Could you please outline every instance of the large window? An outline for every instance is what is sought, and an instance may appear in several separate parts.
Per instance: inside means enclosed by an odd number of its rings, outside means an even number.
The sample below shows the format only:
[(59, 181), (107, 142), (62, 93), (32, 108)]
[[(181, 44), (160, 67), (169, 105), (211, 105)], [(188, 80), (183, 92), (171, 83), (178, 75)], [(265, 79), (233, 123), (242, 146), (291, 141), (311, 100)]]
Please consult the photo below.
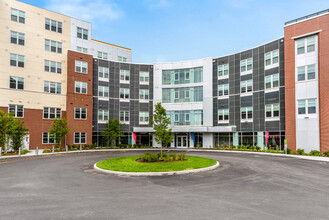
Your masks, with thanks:
[(46, 119), (50, 119), (61, 118), (61, 108), (45, 107), (43, 109), (43, 118)]
[(25, 12), (20, 10), (14, 9), (12, 7), (11, 12), (11, 20), (17, 22), (21, 23), (25, 23)]
[(247, 73), (252, 70), (252, 64), (253, 60), (252, 58), (248, 58), (248, 59), (241, 60), (240, 63), (240, 69), (241, 73)]
[(221, 65), (218, 65), (218, 77), (227, 76), (229, 75), (229, 64), (225, 64)]
[(98, 52), (98, 58), (103, 59), (108, 59), (108, 53), (103, 52), (99, 51)]
[(75, 107), (75, 114), (74, 118), (77, 119), (87, 119), (87, 110), (88, 109), (84, 108)]
[(274, 64), (277, 64), (279, 61), (279, 51), (278, 49), (276, 50), (265, 53), (265, 67), (270, 66)]
[(20, 33), (12, 31), (11, 32), (11, 43), (20, 45), (24, 45), (25, 43), (25, 35), (24, 33)]
[(44, 92), (48, 93), (61, 94), (61, 83), (46, 81), (44, 81)]
[(298, 100), (298, 113), (299, 115), (310, 114), (316, 114), (316, 99), (306, 99), (304, 100)]
[(58, 53), (62, 53), (62, 43), (60, 42), (55, 41), (47, 39), (45, 39), (45, 50), (48, 51)]
[(24, 116), (24, 106), (22, 105), (17, 105), (9, 104), (9, 105), (8, 111), (10, 112), (14, 112), (14, 117), (21, 118), (25, 117)]
[(252, 119), (253, 115), (253, 108), (251, 107), (242, 107), (241, 110), (241, 119), (244, 120)]
[(279, 104), (270, 104), (265, 106), (266, 114), (266, 118), (278, 118), (279, 116)]
[(193, 126), (199, 126), (203, 125), (203, 111), (201, 110), (189, 110), (187, 111), (167, 111), (167, 117), (170, 119), (171, 125), (180, 126), (184, 126), (188, 125)]
[(46, 18), (45, 19), (45, 28), (46, 30), (50, 30), (54, 32), (62, 33), (62, 22), (60, 22)]
[(56, 143), (56, 141), (55, 136), (50, 135), (50, 133), (48, 132), (43, 132), (42, 139), (42, 143), (45, 144), (52, 144)]
[(120, 82), (123, 83), (129, 83), (130, 77), (130, 71), (128, 70), (120, 70)]
[(75, 132), (74, 135), (74, 144), (85, 144), (86, 142), (86, 133), (84, 132)]
[(203, 100), (203, 86), (199, 86), (197, 87), (175, 88), (169, 89), (162, 89), (162, 102), (165, 103), (172, 103), (191, 102), (202, 102)]
[(102, 123), (103, 122), (105, 122), (109, 120), (109, 111), (107, 110), (98, 110), (98, 121)]
[(24, 88), (24, 78), (17, 77), (11, 76), (10, 77), (10, 83), (9, 87), (12, 89), (16, 89), (23, 90)]
[(316, 78), (316, 71), (315, 64), (310, 65), (297, 67), (297, 81), (311, 80)]
[(87, 62), (79, 61), (75, 60), (75, 72), (77, 72), (87, 74), (88, 70), (88, 64)]
[(139, 124), (148, 124), (149, 122), (149, 112), (139, 112)]
[(75, 81), (75, 93), (86, 94), (87, 94), (87, 84), (88, 83), (84, 82)]
[(253, 80), (247, 80), (245, 81), (241, 81), (241, 93), (245, 93), (252, 92), (253, 88)]
[(140, 89), (139, 94), (139, 98), (141, 102), (141, 100), (144, 101), (148, 101), (149, 99), (149, 90), (147, 89), (148, 90), (144, 89)]
[(88, 53), (88, 49), (86, 48), (77, 46), (77, 51), (83, 53)]
[(229, 84), (221, 84), (223, 85), (218, 85), (218, 96), (227, 96), (229, 93)]
[(314, 52), (315, 50), (315, 46), (316, 36), (314, 35), (312, 36), (296, 40), (297, 50), (297, 55), (303, 54), (305, 53)]
[(163, 70), (162, 73), (162, 84), (164, 85), (168, 85), (183, 84), (198, 83), (203, 82), (203, 68), (201, 67), (197, 67), (195, 68), (186, 69), (168, 70)]
[(140, 78), (140, 84), (149, 84), (149, 72), (145, 72), (141, 71), (139, 72)]
[(219, 109), (218, 112), (218, 123), (227, 122), (229, 119), (229, 109)]
[(98, 67), (99, 79), (99, 80), (108, 81), (109, 79), (109, 68), (105, 67)]
[(265, 88), (268, 89), (275, 88), (279, 87), (279, 74), (277, 73), (278, 74), (269, 75), (265, 77)]
[(82, 29), (84, 28), (77, 27), (77, 38), (84, 39), (84, 40), (88, 40), (88, 30), (86, 29)]
[(109, 96), (109, 87), (102, 86), (98, 86), (98, 96), (101, 98), (108, 98)]
[(44, 70), (47, 72), (49, 72), (61, 74), (62, 72), (62, 63), (60, 62), (51, 61), (49, 60), (45, 60), (44, 63)]
[(24, 57), (23, 55), (11, 54), (10, 55), (10, 64), (11, 66), (20, 67), (24, 67)]
[(120, 99), (129, 99), (130, 97), (130, 89), (126, 88), (120, 88)]
[(125, 123), (129, 123), (129, 111), (120, 111), (120, 117), (119, 117), (121, 122)]
[(118, 61), (121, 62), (127, 62), (127, 58), (126, 57), (118, 56)]

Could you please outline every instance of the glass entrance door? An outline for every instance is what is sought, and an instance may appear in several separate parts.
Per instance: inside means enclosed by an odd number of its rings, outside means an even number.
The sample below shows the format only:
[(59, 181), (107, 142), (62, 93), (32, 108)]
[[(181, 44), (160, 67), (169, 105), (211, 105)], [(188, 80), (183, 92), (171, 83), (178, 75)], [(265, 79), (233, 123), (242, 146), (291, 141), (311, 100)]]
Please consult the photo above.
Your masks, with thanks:
[(177, 147), (183, 148), (187, 148), (188, 147), (187, 136), (177, 136)]

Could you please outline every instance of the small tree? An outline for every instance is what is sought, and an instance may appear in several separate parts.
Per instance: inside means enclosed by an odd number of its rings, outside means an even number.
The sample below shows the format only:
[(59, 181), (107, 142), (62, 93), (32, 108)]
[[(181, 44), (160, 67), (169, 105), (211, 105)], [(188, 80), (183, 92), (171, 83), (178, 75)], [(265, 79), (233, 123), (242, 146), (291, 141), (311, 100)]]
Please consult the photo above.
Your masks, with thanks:
[(54, 137), (54, 138), (56, 142), (56, 147), (60, 147), (61, 145), (61, 144), (65, 138), (65, 137), (70, 130), (71, 129), (67, 127), (67, 121), (65, 118), (61, 119), (62, 118), (58, 118), (53, 121), (50, 129), (49, 132), (52, 137)]
[(162, 149), (164, 145), (168, 145), (172, 142), (174, 138), (171, 134), (172, 134), (172, 130), (173, 129), (169, 128), (170, 120), (167, 116), (165, 107), (162, 107), (161, 103), (157, 103), (155, 106), (155, 110), (151, 122), (155, 131), (155, 141), (159, 144), (161, 145), (161, 158), (162, 156)]
[(102, 133), (102, 134), (106, 140), (109, 147), (113, 142), (113, 141), (122, 136), (123, 136), (122, 130), (121, 128), (121, 124), (119, 120), (117, 119), (112, 119), (114, 120), (109, 119), (106, 125), (106, 127)]
[(7, 151), (6, 146), (7, 141), (8, 143), (9, 134), (11, 127), (13, 124), (15, 119), (14, 119), (13, 115), (14, 113), (12, 112), (8, 114), (5, 114), (3, 110), (2, 112), (0, 109), (0, 147), (1, 147), (6, 151)]
[(12, 123), (8, 132), (8, 135), (12, 142), (12, 146), (15, 151), (18, 151), (21, 146), (22, 148), (22, 143), (24, 136), (26, 136), (28, 132), (28, 129), (26, 128), (23, 120), (14, 119), (12, 122)]

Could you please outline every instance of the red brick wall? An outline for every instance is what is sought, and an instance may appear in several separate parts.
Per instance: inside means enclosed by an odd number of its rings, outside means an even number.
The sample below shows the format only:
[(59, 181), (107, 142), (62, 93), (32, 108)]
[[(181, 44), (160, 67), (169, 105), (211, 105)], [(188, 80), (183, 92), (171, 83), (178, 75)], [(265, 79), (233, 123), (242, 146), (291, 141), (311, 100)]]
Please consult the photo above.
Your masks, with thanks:
[(329, 15), (325, 15), (308, 20), (288, 26), (284, 27), (285, 49), (285, 92), (286, 110), (285, 108), (286, 116), (286, 135), (288, 143), (288, 147), (294, 150), (296, 149), (296, 132), (295, 109), (295, 43), (293, 37), (321, 30), (321, 31), (318, 35), (318, 65), (319, 87), (319, 103), (320, 137), (320, 146), (321, 152), (329, 150), (329, 76)]

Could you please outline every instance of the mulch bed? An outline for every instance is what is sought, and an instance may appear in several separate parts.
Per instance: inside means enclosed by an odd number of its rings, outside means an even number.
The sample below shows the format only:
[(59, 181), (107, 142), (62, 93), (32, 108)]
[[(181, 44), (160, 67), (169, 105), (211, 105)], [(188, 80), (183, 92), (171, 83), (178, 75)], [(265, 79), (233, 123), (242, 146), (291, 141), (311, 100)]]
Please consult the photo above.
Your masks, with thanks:
[(141, 158), (140, 158), (136, 160), (136, 162), (145, 163), (159, 163), (174, 162), (183, 161), (187, 161), (187, 159), (183, 160), (179, 160), (165, 161), (161, 161), (159, 160), (155, 162), (146, 162), (141, 160)]

